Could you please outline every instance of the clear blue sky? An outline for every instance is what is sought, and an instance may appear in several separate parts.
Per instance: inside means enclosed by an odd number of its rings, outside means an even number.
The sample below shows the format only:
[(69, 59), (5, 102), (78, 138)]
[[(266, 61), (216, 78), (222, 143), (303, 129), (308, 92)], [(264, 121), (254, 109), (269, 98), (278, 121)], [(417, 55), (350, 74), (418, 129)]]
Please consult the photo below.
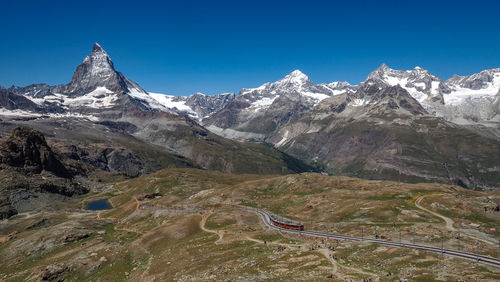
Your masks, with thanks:
[(94, 42), (99, 42), (110, 55), (117, 69), (149, 91), (183, 95), (199, 91), (210, 94), (239, 91), (242, 87), (256, 87), (265, 82), (277, 80), (295, 69), (300, 69), (316, 83), (344, 80), (356, 85), (383, 62), (396, 69), (410, 69), (418, 65), (445, 79), (456, 73), (462, 75), (477, 72), (485, 68), (500, 67), (500, 1), (421, 0), (417, 1), (297, 1), (293, 0), (173, 1), (92, 1), (3, 0), (1, 5), (2, 19), (0, 53), (0, 86), (25, 85), (41, 82), (60, 84), (69, 82), (76, 67), (90, 51)]

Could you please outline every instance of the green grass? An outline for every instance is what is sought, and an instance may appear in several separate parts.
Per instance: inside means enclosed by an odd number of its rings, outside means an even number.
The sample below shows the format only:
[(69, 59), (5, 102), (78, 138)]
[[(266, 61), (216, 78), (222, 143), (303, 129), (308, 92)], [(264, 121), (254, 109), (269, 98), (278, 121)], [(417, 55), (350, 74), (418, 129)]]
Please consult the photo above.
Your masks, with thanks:
[(223, 221), (214, 221), (214, 215), (213, 215), (207, 219), (205, 226), (209, 229), (222, 229), (236, 223), (236, 220), (232, 219), (226, 219)]

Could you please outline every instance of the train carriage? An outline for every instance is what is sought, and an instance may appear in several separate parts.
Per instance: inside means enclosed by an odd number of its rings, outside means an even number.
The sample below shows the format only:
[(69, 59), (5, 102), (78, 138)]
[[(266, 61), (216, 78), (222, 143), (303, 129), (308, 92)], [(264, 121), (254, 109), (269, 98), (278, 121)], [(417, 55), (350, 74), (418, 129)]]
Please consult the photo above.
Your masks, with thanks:
[(284, 220), (285, 219), (280, 219), (276, 217), (271, 215), (270, 218), (271, 223), (276, 226), (287, 229), (302, 231), (304, 230), (304, 225), (300, 223), (296, 223)]

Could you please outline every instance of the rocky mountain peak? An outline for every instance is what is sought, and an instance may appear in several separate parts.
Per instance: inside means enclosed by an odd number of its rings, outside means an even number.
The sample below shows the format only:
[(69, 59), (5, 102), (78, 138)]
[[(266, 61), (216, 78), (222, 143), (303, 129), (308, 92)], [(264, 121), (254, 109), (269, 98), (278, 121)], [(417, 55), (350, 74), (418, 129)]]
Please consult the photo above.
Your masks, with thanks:
[(500, 68), (493, 68), (491, 69), (487, 69), (475, 74), (465, 76), (453, 75), (453, 77), (447, 80), (446, 83), (449, 87), (454, 88), (466, 88), (474, 90), (478, 90), (482, 89), (493, 88), (495, 91), (499, 85), (500, 87)]
[(92, 48), (92, 51), (77, 68), (70, 83), (65, 88), (64, 93), (73, 96), (79, 96), (84, 95), (93, 91), (98, 87), (104, 87), (110, 91), (117, 93), (122, 93), (126, 91), (126, 84), (123, 77), (115, 69), (111, 59), (103, 48), (99, 44), (95, 43)]
[(103, 52), (105, 53), (104, 49), (96, 42), (96, 44), (95, 42), (92, 48), (92, 52), (94, 53)]
[(301, 88), (306, 86), (313, 85), (313, 84), (309, 77), (303, 73), (299, 70), (294, 70), (294, 71), (287, 75), (282, 79), (272, 84), (280, 88)]
[(368, 75), (366, 80), (382, 81), (386, 80), (387, 77), (396, 75), (398, 73), (397, 72), (390, 68), (384, 63), (381, 65), (375, 70)]
[(383, 63), (376, 69), (382, 71), (392, 70), (392, 69), (388, 67), (385, 63)]
[(442, 105), (444, 102), (443, 93), (449, 93), (449, 89), (444, 85), (440, 79), (421, 67), (416, 67), (411, 70), (396, 70), (389, 68), (387, 65), (383, 64), (377, 69), (369, 74), (365, 83), (369, 82), (376, 84), (380, 87), (389, 86), (394, 86), (399, 85), (409, 92), (412, 97), (422, 104), (431, 105)]

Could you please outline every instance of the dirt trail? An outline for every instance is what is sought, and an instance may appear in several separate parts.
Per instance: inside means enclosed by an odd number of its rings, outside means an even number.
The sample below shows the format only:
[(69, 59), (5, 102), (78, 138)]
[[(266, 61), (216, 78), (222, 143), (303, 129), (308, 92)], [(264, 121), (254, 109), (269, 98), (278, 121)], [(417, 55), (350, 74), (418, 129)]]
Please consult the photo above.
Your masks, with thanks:
[(425, 195), (424, 196), (420, 196), (416, 199), (415, 204), (416, 207), (422, 210), (435, 216), (440, 218), (445, 221), (446, 225), (446, 228), (451, 231), (456, 231), (456, 230), (453, 225), (454, 225), (454, 221), (451, 219), (447, 217), (432, 211), (420, 205), (420, 202), (424, 199)]
[(215, 241), (216, 244), (219, 244), (223, 238), (224, 234), (224, 231), (222, 230), (215, 230), (207, 229), (205, 225), (207, 220), (213, 213), (211, 212), (209, 213), (204, 213), (200, 222), (200, 228), (204, 231), (209, 233), (213, 233), (218, 235), (219, 236), (218, 240)]
[[(338, 269), (337, 264), (333, 257), (329, 255), (332, 253), (327, 249), (318, 249), (320, 250), (316, 250), (320, 253), (327, 259), (329, 260), (329, 261), (332, 265), (332, 274), (334, 278), (338, 272)], [(341, 274), (338, 275), (342, 276)]]
[(446, 224), (446, 227), (448, 230), (456, 232), (459, 231), (466, 234), (469, 237), (476, 240), (490, 244), (496, 245), (497, 241), (492, 241), (475, 236), (470, 234), (465, 231), (467, 230), (459, 230), (453, 227), (454, 223), (452, 219), (435, 212), (428, 209), (424, 207), (420, 204), (423, 199), (424, 199), (426, 195), (424, 195), (418, 197), (415, 202), (415, 206), (420, 209), (444, 220)]

